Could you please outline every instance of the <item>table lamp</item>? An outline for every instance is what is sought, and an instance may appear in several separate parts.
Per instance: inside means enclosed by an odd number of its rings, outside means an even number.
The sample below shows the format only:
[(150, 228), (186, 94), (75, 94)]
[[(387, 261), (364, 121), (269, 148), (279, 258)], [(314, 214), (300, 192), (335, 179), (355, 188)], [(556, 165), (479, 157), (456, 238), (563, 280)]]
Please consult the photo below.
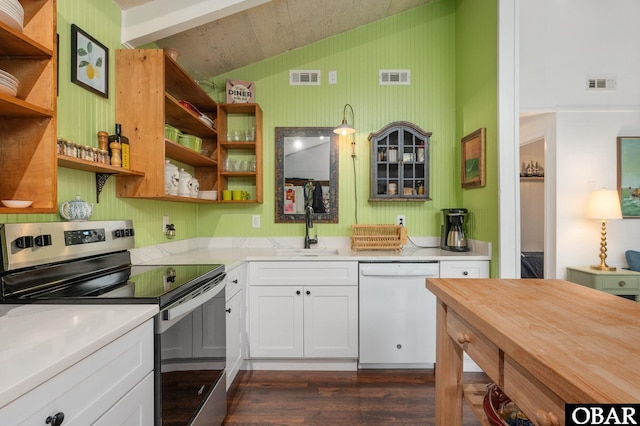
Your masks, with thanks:
[(591, 192), (588, 203), (587, 210), (587, 218), (594, 219), (598, 219), (602, 221), (601, 231), (600, 254), (600, 264), (591, 266), (591, 269), (605, 271), (615, 271), (616, 267), (609, 267), (606, 263), (607, 242), (606, 239), (606, 220), (615, 219), (622, 219), (622, 215), (620, 201), (617, 190), (606, 190), (604, 187), (603, 189)]

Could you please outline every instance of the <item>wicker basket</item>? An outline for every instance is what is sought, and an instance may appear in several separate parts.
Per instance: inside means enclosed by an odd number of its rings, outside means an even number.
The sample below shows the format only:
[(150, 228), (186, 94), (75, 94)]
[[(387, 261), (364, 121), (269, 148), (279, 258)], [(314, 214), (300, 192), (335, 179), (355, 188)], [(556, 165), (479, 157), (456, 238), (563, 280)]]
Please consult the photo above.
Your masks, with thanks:
[(352, 225), (351, 247), (353, 251), (366, 250), (389, 250), (402, 251), (402, 246), (407, 244), (407, 232), (405, 227), (394, 225)]

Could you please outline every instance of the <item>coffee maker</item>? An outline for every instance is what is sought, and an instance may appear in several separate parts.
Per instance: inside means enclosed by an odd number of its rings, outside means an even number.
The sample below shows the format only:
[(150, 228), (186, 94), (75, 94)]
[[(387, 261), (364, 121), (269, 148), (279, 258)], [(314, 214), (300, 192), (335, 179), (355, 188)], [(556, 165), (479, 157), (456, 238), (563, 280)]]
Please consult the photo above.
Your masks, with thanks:
[(452, 208), (448, 209), (442, 209), (443, 217), (443, 221), (441, 233), (441, 248), (446, 250), (460, 252), (469, 251), (465, 228), (465, 221), (468, 213), (467, 209), (461, 208)]

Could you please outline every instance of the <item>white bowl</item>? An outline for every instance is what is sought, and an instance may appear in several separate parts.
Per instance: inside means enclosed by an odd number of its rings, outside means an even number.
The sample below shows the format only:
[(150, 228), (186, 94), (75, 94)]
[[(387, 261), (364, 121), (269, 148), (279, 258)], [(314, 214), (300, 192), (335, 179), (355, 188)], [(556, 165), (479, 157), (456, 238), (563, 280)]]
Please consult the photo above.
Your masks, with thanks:
[(211, 191), (199, 191), (198, 193), (198, 197), (202, 199), (215, 200), (217, 199), (217, 191), (213, 190), (209, 190)]
[(26, 200), (1, 200), (2, 204), (3, 204), (7, 207), (12, 208), (25, 208), (31, 206), (32, 202), (34, 201)]

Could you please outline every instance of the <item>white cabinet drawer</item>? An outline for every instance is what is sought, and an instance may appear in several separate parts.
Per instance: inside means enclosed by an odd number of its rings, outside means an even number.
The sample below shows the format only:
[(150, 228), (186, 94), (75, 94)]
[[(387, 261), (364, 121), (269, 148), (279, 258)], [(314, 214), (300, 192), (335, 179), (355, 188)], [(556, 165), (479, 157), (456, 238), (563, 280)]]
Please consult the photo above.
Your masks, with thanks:
[(329, 261), (331, 262), (317, 261), (301, 261), (299, 262), (251, 262), (249, 269), (249, 281), (251, 286), (260, 285), (274, 285), (278, 286), (295, 285), (299, 286), (318, 285), (328, 285), (332, 286), (347, 285), (358, 285), (358, 263), (350, 261), (341, 262)]
[(111, 426), (115, 425), (126, 426), (144, 426), (153, 424), (154, 420), (154, 373), (149, 373), (135, 388), (130, 391), (96, 422), (93, 426)]
[(3, 424), (20, 425), (44, 425), (47, 418), (60, 412), (64, 413), (64, 426), (72, 425), (83, 426), (91, 424), (106, 412), (153, 370), (153, 320), (149, 320), (123, 336), (37, 387), (0, 410), (0, 418)]
[(227, 276), (226, 291), (225, 295), (227, 301), (242, 289), (246, 280), (247, 271), (247, 267), (246, 263), (244, 263), (227, 271)]
[(440, 261), (440, 278), (489, 278), (489, 261)]

